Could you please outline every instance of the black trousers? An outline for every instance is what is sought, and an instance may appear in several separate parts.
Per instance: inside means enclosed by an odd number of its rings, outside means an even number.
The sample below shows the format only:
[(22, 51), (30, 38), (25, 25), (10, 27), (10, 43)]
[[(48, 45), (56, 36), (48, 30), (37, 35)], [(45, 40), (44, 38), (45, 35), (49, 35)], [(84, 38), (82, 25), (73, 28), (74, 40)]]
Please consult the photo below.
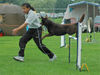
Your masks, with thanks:
[(41, 34), (42, 36), (42, 27), (35, 29), (30, 29), (24, 34), (20, 40), (19, 44), (20, 48), (19, 55), (20, 56), (24, 57), (24, 53), (27, 42), (33, 38), (33, 39), (38, 47), (43, 53), (48, 55), (50, 59), (51, 58), (52, 58), (54, 54), (47, 48), (46, 47), (43, 43), (42, 45)]

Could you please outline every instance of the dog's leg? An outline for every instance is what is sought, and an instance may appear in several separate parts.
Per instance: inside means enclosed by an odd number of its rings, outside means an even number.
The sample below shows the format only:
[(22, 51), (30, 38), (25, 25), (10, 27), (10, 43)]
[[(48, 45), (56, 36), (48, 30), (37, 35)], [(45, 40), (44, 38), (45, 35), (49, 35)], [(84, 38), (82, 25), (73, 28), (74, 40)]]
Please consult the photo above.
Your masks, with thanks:
[(47, 34), (46, 35), (42, 37), (42, 40), (47, 37), (48, 37), (53, 35)]

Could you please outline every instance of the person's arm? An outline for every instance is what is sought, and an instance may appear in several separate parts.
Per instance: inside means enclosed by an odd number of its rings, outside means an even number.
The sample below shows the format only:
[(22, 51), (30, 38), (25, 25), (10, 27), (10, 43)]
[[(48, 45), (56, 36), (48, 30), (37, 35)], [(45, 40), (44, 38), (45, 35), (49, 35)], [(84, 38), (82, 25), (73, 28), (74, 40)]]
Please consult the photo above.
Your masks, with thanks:
[(32, 14), (29, 14), (24, 24), (23, 24), (17, 28), (13, 29), (13, 35), (16, 35), (18, 31), (24, 28), (25, 26), (30, 25), (33, 23), (36, 18), (36, 15), (34, 13), (30, 13)]
[(16, 35), (18, 31), (22, 29), (28, 25), (28, 23), (25, 23), (23, 24), (17, 28), (16, 28), (12, 30), (14, 32), (11, 34)]

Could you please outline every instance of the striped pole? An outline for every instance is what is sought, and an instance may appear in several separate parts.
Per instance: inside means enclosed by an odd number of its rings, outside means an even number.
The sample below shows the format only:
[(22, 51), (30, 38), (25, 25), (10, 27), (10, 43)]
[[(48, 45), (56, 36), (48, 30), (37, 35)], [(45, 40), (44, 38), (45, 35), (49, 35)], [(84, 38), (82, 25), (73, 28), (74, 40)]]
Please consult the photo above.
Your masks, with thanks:
[(69, 36), (69, 64), (70, 62), (70, 56), (71, 44), (71, 39), (77, 40), (77, 54), (76, 65), (76, 69), (77, 67), (80, 71), (81, 67), (81, 37), (82, 31), (81, 27), (82, 29), (82, 24), (80, 23), (78, 23), (78, 34), (77, 38), (75, 37)]
[(81, 40), (82, 28), (82, 24), (80, 23), (78, 23), (78, 31), (77, 44), (77, 65), (76, 65), (79, 70), (81, 69), (81, 49), (82, 51), (81, 46)]

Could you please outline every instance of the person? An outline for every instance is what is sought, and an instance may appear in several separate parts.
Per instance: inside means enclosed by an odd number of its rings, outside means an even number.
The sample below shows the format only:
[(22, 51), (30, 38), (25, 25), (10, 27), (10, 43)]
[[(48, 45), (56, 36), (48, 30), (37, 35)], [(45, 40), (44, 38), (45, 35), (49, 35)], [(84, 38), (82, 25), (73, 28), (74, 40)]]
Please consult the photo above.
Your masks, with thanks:
[(18, 31), (19, 31), (28, 25), (29, 29), (28, 30), (21, 38), (19, 42), (19, 45), (20, 49), (17, 57), (16, 55), (14, 58), (15, 60), (23, 62), (24, 60), (24, 53), (27, 42), (33, 38), (33, 39), (40, 50), (49, 57), (50, 61), (52, 61), (56, 59), (56, 55), (49, 50), (42, 42), (41, 35), (42, 37), (42, 26), (41, 28), (42, 24), (41, 26), (40, 21), (38, 17), (34, 11), (35, 10), (29, 3), (26, 3), (22, 4), (22, 9), (25, 14), (25, 19), (26, 19), (24, 23), (20, 26), (19, 27), (12, 30), (13, 31), (13, 35), (16, 35)]
[[(26, 27), (26, 31), (30, 30), (29, 29), (28, 24)], [(33, 8), (34, 13), (36, 13), (36, 10)]]

